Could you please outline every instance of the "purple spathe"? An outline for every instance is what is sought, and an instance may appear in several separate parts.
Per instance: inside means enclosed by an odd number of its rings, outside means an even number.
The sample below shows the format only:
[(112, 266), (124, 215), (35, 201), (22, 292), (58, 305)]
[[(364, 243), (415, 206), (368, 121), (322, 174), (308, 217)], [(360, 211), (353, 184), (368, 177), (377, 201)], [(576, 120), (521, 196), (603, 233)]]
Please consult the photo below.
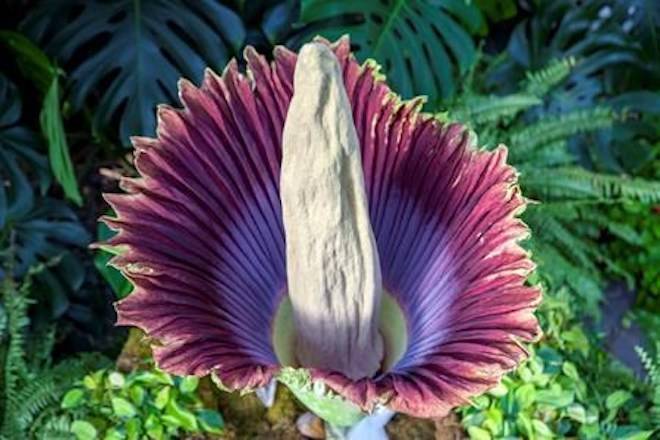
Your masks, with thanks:
[[(123, 179), (124, 194), (106, 195), (118, 218), (104, 220), (119, 233), (108, 243), (126, 250), (112, 261), (135, 283), (135, 292), (117, 304), (118, 324), (139, 326), (157, 341), (153, 352), (161, 368), (173, 373), (203, 375), (214, 372), (230, 390), (264, 386), (280, 368), (272, 343), (273, 318), (286, 290), (286, 263), (279, 190), (282, 130), (291, 96), (296, 54), (278, 46), (272, 64), (249, 47), (245, 53), (249, 75), (241, 75), (233, 61), (220, 78), (209, 70), (200, 89), (183, 80), (179, 87), (184, 110), (159, 107), (157, 139), (134, 138), (139, 179)], [(334, 371), (312, 370), (313, 377), (324, 381), (334, 390), (368, 410), (383, 401), (393, 410), (420, 416), (439, 416), (492, 386), (527, 355), (520, 342), (534, 340), (541, 334), (533, 312), (540, 300), (540, 291), (523, 283), (534, 265), (517, 242), (527, 235), (527, 227), (516, 217), (526, 204), (517, 187), (515, 170), (506, 165), (506, 149), (501, 147), (490, 153), (475, 150), (463, 126), (443, 123), (420, 111), (421, 100), (401, 102), (378, 75), (374, 63), (358, 64), (351, 54), (347, 38), (331, 45), (341, 65), (360, 144), (371, 221), (378, 248), (384, 287), (402, 307), (408, 327), (408, 345), (402, 357), (385, 373), (355, 382)]]

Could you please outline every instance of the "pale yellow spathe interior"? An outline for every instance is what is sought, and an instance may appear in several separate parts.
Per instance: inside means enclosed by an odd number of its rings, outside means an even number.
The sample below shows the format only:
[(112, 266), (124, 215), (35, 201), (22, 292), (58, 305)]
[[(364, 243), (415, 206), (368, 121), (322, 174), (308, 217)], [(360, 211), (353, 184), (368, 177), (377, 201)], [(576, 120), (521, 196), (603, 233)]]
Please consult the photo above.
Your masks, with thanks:
[[(385, 351), (380, 371), (386, 372), (395, 365), (398, 360), (404, 355), (408, 345), (408, 331), (405, 317), (401, 308), (392, 295), (385, 291), (381, 301), (379, 329), (383, 339)], [(289, 296), (285, 295), (278, 308), (274, 321), (272, 334), (274, 350), (280, 365), (294, 367), (305, 367), (297, 362), (295, 351), (295, 329), (292, 306)]]

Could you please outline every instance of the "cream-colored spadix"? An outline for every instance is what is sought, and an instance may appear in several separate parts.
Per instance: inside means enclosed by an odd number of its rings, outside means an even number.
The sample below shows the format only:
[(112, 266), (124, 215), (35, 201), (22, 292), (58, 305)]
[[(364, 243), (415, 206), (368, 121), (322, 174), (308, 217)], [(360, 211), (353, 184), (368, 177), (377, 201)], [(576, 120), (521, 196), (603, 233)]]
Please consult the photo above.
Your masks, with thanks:
[(378, 331), (378, 322), (382, 289), (380, 268), (376, 246), (370, 223), (361, 162), (360, 150), (351, 110), (338, 61), (330, 48), (322, 44), (312, 43), (303, 46), (299, 54), (294, 75), (294, 92), (284, 127), (281, 181), (281, 195), (286, 243), (288, 289), (292, 304), (296, 328), (296, 354), (301, 366), (340, 371), (353, 380), (373, 375), (379, 369), (383, 356), (383, 344)]

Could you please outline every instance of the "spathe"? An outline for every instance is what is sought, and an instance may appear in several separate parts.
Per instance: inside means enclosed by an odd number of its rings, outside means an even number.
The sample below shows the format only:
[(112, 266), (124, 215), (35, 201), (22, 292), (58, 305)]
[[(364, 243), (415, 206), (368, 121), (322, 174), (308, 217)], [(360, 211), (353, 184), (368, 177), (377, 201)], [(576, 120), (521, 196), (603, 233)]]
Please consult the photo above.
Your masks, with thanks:
[[(107, 244), (125, 249), (113, 262), (135, 284), (135, 292), (117, 304), (118, 324), (139, 326), (156, 341), (154, 353), (160, 367), (175, 374), (216, 375), (226, 388), (244, 390), (263, 386), (281, 370), (273, 335), (276, 314), (286, 295), (286, 266), (279, 183), (283, 127), (291, 97), (296, 54), (279, 46), (271, 64), (249, 47), (245, 53), (249, 75), (242, 75), (233, 61), (220, 77), (208, 70), (200, 89), (184, 81), (179, 86), (184, 109), (159, 108), (157, 139), (136, 138), (136, 166), (142, 178), (124, 181), (127, 194), (106, 196), (118, 216), (105, 222), (120, 232)], [(420, 100), (402, 102), (389, 89), (371, 61), (360, 66), (351, 55), (347, 38), (331, 46), (340, 63), (360, 146), (369, 211), (380, 260), (384, 288), (403, 312), (407, 334), (402, 353), (377, 376), (354, 381), (337, 372), (315, 367), (310, 375), (367, 411), (383, 403), (390, 409), (418, 416), (443, 416), (453, 407), (490, 388), (528, 355), (520, 342), (535, 340), (541, 334), (533, 312), (540, 300), (539, 290), (524, 283), (534, 266), (518, 242), (527, 235), (527, 227), (516, 217), (526, 204), (517, 187), (515, 170), (507, 166), (504, 146), (490, 152), (476, 150), (464, 126), (442, 122), (420, 111)]]

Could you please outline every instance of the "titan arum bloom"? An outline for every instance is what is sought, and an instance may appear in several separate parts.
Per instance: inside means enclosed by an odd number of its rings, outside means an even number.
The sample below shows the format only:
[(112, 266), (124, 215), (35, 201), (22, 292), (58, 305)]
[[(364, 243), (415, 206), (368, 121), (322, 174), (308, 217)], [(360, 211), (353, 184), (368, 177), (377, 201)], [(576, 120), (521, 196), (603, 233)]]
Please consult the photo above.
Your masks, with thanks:
[[(126, 194), (106, 195), (118, 217), (103, 220), (119, 232), (108, 244), (119, 252), (112, 262), (135, 284), (135, 292), (117, 304), (118, 324), (138, 326), (154, 339), (154, 355), (160, 367), (174, 374), (203, 376), (212, 373), (223, 386), (234, 391), (261, 388), (275, 378), (290, 386), (310, 408), (329, 420), (332, 406), (371, 412), (380, 407), (421, 417), (441, 416), (494, 385), (527, 355), (522, 342), (535, 340), (540, 332), (533, 312), (540, 300), (539, 289), (524, 284), (534, 265), (518, 243), (528, 232), (517, 216), (525, 206), (514, 169), (507, 165), (504, 146), (490, 152), (474, 148), (473, 138), (461, 124), (446, 124), (420, 111), (422, 99), (403, 102), (389, 90), (374, 63), (357, 64), (346, 38), (332, 45), (320, 39), (303, 47), (299, 55), (278, 46), (272, 64), (250, 48), (246, 49), (247, 76), (242, 75), (232, 60), (221, 77), (208, 70), (200, 88), (181, 80), (179, 88), (184, 110), (159, 107), (157, 139), (134, 138), (135, 165), (142, 178), (121, 181)], [(315, 401), (314, 396), (327, 396), (329, 401)], [(355, 422), (347, 416), (337, 424)]]

